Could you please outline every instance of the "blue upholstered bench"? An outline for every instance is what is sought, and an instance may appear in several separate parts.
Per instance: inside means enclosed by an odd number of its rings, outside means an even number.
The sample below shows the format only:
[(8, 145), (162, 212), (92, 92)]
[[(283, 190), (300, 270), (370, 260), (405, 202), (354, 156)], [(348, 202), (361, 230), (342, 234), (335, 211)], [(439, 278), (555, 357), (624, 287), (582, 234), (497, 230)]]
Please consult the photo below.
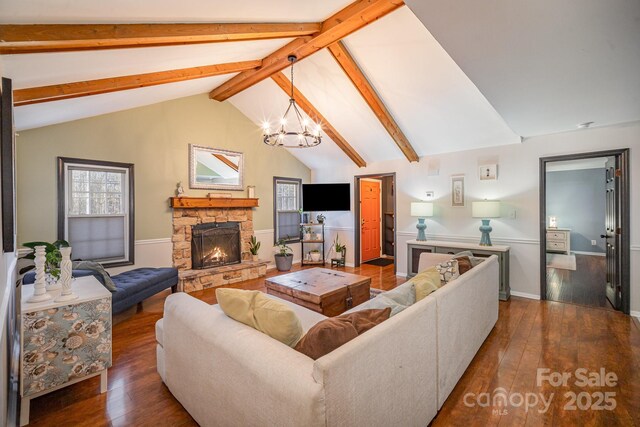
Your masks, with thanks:
[[(140, 268), (121, 273), (111, 277), (118, 290), (112, 293), (112, 313), (119, 313), (137, 304), (163, 290), (170, 288), (175, 292), (178, 282), (178, 271), (174, 268)], [(104, 284), (101, 276), (90, 270), (73, 270), (73, 277), (80, 277), (92, 275), (99, 281)], [(23, 284), (32, 284), (35, 280), (35, 272), (26, 273), (23, 279)]]

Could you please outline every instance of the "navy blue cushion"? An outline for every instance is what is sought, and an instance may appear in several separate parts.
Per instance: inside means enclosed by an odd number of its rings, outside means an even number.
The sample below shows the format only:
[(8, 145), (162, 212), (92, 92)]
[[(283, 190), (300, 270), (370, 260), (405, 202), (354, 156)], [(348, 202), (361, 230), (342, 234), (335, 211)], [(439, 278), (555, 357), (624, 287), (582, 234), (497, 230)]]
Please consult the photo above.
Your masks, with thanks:
[(112, 294), (113, 313), (118, 313), (150, 297), (163, 290), (170, 288), (178, 283), (178, 271), (174, 268), (141, 268), (124, 272), (112, 277), (118, 291)]
[[(121, 312), (154, 295), (159, 292), (178, 284), (178, 270), (174, 268), (140, 268), (121, 273), (111, 277), (117, 288), (117, 292), (112, 293), (112, 310), (113, 314)], [(80, 277), (93, 275), (99, 281), (103, 283), (102, 276), (91, 270), (73, 270), (72, 277)], [(28, 272), (23, 278), (23, 284), (32, 284), (35, 280), (35, 272)]]

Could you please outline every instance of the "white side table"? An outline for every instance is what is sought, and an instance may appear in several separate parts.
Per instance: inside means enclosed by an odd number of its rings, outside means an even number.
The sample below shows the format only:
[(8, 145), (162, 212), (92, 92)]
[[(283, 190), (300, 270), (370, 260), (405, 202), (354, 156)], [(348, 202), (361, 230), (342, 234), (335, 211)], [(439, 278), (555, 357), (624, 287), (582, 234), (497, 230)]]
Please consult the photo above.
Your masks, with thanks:
[(99, 375), (101, 376), (101, 394), (107, 391), (107, 370), (112, 364), (112, 332), (111, 293), (93, 276), (74, 278), (71, 289), (79, 297), (72, 301), (54, 302), (61, 291), (50, 292), (54, 299), (37, 303), (26, 303), (27, 299), (33, 294), (33, 285), (22, 285), (22, 294), (20, 322), (21, 332), (21, 364), (20, 368), (21, 388), (21, 406), (20, 425), (26, 425), (29, 421), (30, 400), (72, 384)]

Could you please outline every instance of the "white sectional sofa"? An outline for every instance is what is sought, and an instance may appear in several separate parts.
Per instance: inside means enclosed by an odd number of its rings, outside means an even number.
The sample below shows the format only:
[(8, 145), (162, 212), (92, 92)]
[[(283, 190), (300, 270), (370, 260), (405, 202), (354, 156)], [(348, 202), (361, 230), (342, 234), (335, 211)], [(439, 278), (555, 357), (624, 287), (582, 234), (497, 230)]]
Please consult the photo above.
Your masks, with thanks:
[[(184, 293), (171, 295), (166, 299), (164, 317), (156, 325), (158, 370), (164, 382), (173, 394), (201, 426), (384, 426), (388, 425), (423, 426), (430, 422), (451, 392), (497, 320), (499, 272), (497, 258), (493, 256), (452, 282), (362, 335), (315, 361), (254, 329), (227, 317), (217, 305), (209, 305)], [(326, 317), (281, 299), (297, 313), (305, 330)], [(421, 270), (451, 256), (438, 254), (423, 254), (420, 261)]]

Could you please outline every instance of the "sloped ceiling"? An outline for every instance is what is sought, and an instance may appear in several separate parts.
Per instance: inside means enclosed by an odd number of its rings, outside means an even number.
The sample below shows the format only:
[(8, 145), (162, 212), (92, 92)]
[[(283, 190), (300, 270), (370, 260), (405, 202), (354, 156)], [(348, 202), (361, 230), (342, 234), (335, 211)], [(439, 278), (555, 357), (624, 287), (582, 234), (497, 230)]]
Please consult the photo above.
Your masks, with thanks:
[[(402, 8), (346, 38), (344, 42), (381, 97), (419, 155), (456, 151), (480, 147), (516, 143), (520, 141), (468, 78), (462, 72), (408, 8)], [(324, 50), (295, 65), (295, 85), (359, 153), (367, 163), (404, 157), (401, 152), (328, 51)], [(266, 81), (231, 98), (231, 102), (257, 124), (266, 120), (275, 123), (286, 107), (287, 95), (271, 81)], [(324, 144), (311, 150), (292, 150), (293, 154), (308, 165), (327, 165), (326, 161), (350, 161), (339, 150), (336, 154), (335, 144)]]
[[(574, 129), (577, 122), (594, 121), (599, 125), (640, 119), (640, 80), (635, 75), (640, 67), (638, 12), (640, 2), (629, 0), (585, 0), (577, 11), (567, 2), (508, 0), (487, 2), (431, 0), (408, 0), (411, 9), (405, 6), (344, 39), (344, 42), (420, 156), (519, 142), (519, 137)], [(319, 22), (348, 5), (350, 0), (303, 2), (292, 0), (247, 0), (238, 2), (194, 0), (178, 2), (171, 0), (116, 0), (109, 2), (26, 0), (20, 1), (0, 0), (0, 23), (263, 22)], [(261, 58), (287, 43), (288, 39), (198, 45), (2, 56), (3, 72), (21, 88)], [(403, 155), (326, 49), (296, 64), (296, 85), (367, 162), (399, 158)], [(34, 128), (207, 92), (234, 75), (226, 75), (81, 98), (17, 107), (15, 116), (18, 129)], [(268, 79), (227, 100), (258, 124), (267, 119), (275, 121), (285, 110), (288, 96)], [(321, 147), (291, 152), (312, 168), (330, 164), (347, 164), (351, 162), (326, 136)]]
[(407, 4), (517, 134), (527, 137), (576, 129), (577, 124), (593, 121), (595, 126), (640, 120), (640, 0), (592, 0), (570, 1), (544, 0), (491, 0), (487, 1), (467, 0), (405, 0)]

